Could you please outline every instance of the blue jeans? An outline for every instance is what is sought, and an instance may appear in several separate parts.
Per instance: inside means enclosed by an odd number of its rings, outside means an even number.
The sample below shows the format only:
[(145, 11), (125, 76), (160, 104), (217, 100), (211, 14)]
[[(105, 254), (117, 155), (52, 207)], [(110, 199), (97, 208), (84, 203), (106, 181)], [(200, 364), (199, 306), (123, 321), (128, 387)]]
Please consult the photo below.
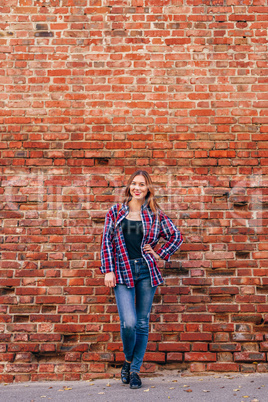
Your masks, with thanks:
[[(131, 361), (130, 372), (139, 372), (142, 364), (148, 341), (150, 313), (154, 296), (157, 286), (152, 287), (148, 265), (143, 258), (140, 258), (135, 260), (130, 260), (131, 269), (134, 281), (134, 288), (127, 288), (127, 285), (117, 284), (114, 289), (120, 320), (120, 331), (123, 344), (123, 350), (127, 361)], [(135, 295), (136, 297), (136, 306), (135, 303)]]

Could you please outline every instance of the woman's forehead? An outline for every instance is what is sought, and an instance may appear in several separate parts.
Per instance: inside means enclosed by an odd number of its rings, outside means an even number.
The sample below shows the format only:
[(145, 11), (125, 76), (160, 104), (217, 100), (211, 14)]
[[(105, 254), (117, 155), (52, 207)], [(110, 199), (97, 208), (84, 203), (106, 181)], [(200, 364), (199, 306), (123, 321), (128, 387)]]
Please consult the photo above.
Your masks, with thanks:
[(145, 179), (142, 175), (138, 175), (134, 177), (132, 181), (133, 182), (137, 181), (138, 182), (147, 184), (146, 183)]

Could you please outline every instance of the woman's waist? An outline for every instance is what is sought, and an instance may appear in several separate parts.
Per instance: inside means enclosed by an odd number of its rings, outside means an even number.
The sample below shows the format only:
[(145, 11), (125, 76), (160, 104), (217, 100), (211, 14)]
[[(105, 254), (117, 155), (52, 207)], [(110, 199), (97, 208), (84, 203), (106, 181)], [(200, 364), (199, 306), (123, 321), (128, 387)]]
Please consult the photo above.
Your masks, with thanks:
[(133, 265), (137, 264), (142, 265), (148, 266), (147, 265), (147, 264), (146, 260), (143, 257), (139, 258), (129, 259), (130, 264)]

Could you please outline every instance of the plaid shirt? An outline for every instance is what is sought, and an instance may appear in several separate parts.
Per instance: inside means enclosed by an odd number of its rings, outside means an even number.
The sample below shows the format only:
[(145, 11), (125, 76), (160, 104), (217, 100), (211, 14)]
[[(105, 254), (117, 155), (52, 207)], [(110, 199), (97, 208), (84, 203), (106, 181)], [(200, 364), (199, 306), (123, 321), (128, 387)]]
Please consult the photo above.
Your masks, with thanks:
[[(101, 248), (101, 273), (107, 273), (113, 271), (116, 277), (116, 283), (120, 284), (124, 284), (129, 288), (133, 288), (134, 284), (127, 250), (121, 225), (121, 221), (129, 214), (129, 208), (127, 204), (122, 204), (117, 216), (117, 203), (111, 208), (106, 215)], [(152, 286), (156, 286), (164, 282), (159, 270), (156, 264), (156, 260), (152, 254), (143, 252), (143, 245), (150, 244), (153, 250), (161, 236), (167, 242), (156, 252), (162, 259), (169, 261), (172, 254), (179, 248), (183, 241), (181, 234), (169, 217), (160, 211), (158, 215), (153, 213), (146, 202), (142, 206), (141, 211), (141, 215), (143, 226), (143, 237), (141, 245), (141, 252), (148, 265), (150, 273)]]

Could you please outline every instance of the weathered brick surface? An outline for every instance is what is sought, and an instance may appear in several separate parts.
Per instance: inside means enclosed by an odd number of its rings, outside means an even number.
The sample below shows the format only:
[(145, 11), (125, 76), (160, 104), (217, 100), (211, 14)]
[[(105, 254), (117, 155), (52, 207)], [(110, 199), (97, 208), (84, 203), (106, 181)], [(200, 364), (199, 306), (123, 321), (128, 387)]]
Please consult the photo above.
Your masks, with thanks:
[(267, 0), (117, 0), (80, 0), (72, 1), (0, 0), (0, 158), (1, 180), (0, 194), (1, 250), (0, 273), (0, 381), (84, 380), (98, 377), (109, 378), (123, 359), (119, 322), (113, 293), (103, 286), (103, 278), (99, 271), (99, 245), (105, 213), (112, 203), (121, 199), (126, 177), (139, 167), (147, 169), (154, 181), (159, 202), (183, 233), (184, 243), (169, 263), (160, 263), (167, 285), (158, 289), (154, 301), (148, 346), (142, 371), (151, 374), (160, 365), (189, 368), (192, 372), (217, 371), (267, 372), (268, 328), (268, 216), (268, 157), (267, 146), (268, 134)]

